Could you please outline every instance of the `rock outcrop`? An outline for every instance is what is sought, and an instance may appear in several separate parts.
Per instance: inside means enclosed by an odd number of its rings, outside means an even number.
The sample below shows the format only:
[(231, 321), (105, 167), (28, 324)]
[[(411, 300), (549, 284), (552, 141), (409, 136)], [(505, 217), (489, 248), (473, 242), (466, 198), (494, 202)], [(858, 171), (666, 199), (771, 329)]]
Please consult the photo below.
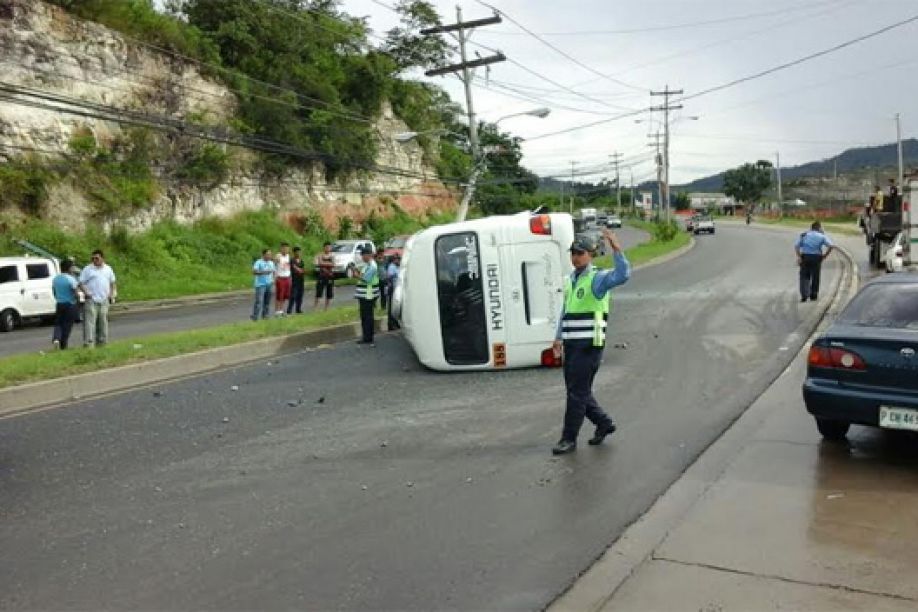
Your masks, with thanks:
[[(137, 112), (181, 122), (192, 121), (211, 126), (227, 125), (238, 105), (234, 92), (206, 74), (193, 62), (168, 54), (94, 23), (78, 20), (59, 8), (37, 0), (0, 0), (0, 75), (0, 161), (26, 152), (51, 160), (66, 154), (73, 136), (89, 131), (103, 146), (120, 138), (130, 124), (109, 120), (106, 113), (86, 112), (86, 104)], [(228, 178), (215, 186), (201, 187), (164, 180), (152, 205), (134, 210), (117, 221), (137, 231), (166, 218), (186, 224), (208, 216), (227, 216), (246, 210), (269, 208), (295, 213), (313, 209), (330, 225), (345, 214), (358, 223), (373, 211), (385, 215), (392, 200), (412, 214), (455, 207), (455, 196), (443, 185), (415, 142), (398, 143), (394, 136), (409, 129), (385, 104), (375, 124), (379, 139), (376, 166), (386, 172), (363, 172), (340, 181), (328, 181), (321, 162), (268, 179), (258, 170), (257, 157), (251, 150), (220, 144), (233, 154)], [(46, 214), (63, 225), (77, 229), (92, 221), (88, 201), (78, 186), (65, 180), (52, 186)], [(17, 87), (44, 95), (38, 108), (31, 96), (27, 104)]]

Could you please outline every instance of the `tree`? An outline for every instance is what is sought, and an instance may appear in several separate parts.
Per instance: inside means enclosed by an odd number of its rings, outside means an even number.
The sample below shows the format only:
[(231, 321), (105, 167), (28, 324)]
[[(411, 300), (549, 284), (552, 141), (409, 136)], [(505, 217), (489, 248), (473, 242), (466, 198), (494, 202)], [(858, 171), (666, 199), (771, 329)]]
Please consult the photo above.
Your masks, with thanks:
[(479, 181), (475, 199), (484, 214), (506, 214), (524, 210), (533, 202), (531, 196), (537, 191), (539, 181), (538, 177), (520, 164), (522, 158), (521, 139), (502, 132), (494, 124), (482, 123), (479, 129), (479, 137), (483, 150), (489, 151), (486, 160), (487, 169)]
[(739, 202), (752, 204), (759, 201), (764, 193), (772, 186), (772, 164), (765, 160), (760, 160), (754, 163), (747, 163), (737, 168), (727, 171), (724, 176), (724, 194), (733, 197)]
[(401, 0), (396, 6), (402, 26), (391, 29), (387, 34), (384, 50), (396, 64), (400, 72), (416, 67), (421, 68), (430, 68), (446, 64), (451, 54), (451, 49), (442, 36), (427, 36), (420, 34), (420, 30), (442, 24), (439, 15), (431, 3), (421, 0)]
[(686, 192), (679, 192), (674, 195), (673, 200), (673, 205), (676, 210), (687, 210), (691, 208), (691, 202), (689, 196)]

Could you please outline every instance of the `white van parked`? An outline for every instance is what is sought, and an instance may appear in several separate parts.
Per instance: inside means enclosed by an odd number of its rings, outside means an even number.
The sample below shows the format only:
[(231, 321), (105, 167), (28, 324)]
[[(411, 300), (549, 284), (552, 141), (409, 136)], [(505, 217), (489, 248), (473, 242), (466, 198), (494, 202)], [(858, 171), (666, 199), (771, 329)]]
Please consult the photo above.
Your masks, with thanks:
[(562, 304), (564, 280), (572, 271), (568, 250), (574, 239), (573, 219), (567, 214), (532, 214), (528, 212), (510, 216), (498, 216), (427, 228), (413, 236), (405, 246), (398, 283), (393, 296), (393, 314), (399, 318), (406, 337), (422, 364), (436, 370), (477, 370), (560, 365), (551, 352)]
[(0, 331), (7, 332), (12, 330), (27, 318), (54, 317), (56, 306), (52, 290), (52, 279), (59, 271), (59, 263), (55, 258), (27, 257), (0, 257)]

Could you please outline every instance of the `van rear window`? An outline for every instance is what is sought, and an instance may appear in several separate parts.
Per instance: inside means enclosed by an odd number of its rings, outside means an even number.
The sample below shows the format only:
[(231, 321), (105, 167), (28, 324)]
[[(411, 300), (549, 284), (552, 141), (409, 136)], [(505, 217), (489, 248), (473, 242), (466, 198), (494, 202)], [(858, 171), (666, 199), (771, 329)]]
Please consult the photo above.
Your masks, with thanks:
[(44, 263), (40, 263), (38, 264), (27, 264), (26, 267), (28, 278), (30, 280), (36, 280), (48, 278), (50, 277), (50, 272), (48, 264)]
[(18, 275), (18, 270), (16, 265), (9, 265), (7, 266), (0, 266), (0, 284), (10, 282), (14, 282), (19, 280)]
[(478, 237), (474, 231), (440, 236), (435, 243), (438, 300), (444, 355), (447, 362), (453, 365), (473, 365), (486, 364), (490, 360)]

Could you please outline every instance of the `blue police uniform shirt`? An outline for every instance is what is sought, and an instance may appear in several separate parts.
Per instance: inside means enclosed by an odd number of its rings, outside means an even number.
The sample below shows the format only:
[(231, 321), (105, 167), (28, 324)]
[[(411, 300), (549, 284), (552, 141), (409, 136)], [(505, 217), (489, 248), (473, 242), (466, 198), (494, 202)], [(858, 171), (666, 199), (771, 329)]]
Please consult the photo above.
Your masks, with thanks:
[[(601, 299), (613, 288), (623, 284), (630, 279), (631, 271), (630, 263), (623, 252), (613, 252), (614, 269), (608, 270), (601, 270), (596, 272), (591, 287), (594, 295), (597, 299)], [(556, 330), (556, 340), (562, 340), (562, 322), (565, 312), (566, 303), (562, 307)], [(593, 268), (591, 263), (581, 272), (574, 271), (571, 275), (572, 284), (576, 284), (579, 277), (584, 274), (588, 274)]]
[(77, 304), (78, 300), (76, 292), (77, 288), (77, 281), (71, 274), (65, 273), (60, 273), (53, 278), (52, 283), (52, 289), (56, 302), (60, 304)]
[(823, 255), (823, 247), (832, 247), (833, 243), (823, 232), (812, 230), (808, 230), (800, 235), (797, 241), (796, 245), (802, 255)]

